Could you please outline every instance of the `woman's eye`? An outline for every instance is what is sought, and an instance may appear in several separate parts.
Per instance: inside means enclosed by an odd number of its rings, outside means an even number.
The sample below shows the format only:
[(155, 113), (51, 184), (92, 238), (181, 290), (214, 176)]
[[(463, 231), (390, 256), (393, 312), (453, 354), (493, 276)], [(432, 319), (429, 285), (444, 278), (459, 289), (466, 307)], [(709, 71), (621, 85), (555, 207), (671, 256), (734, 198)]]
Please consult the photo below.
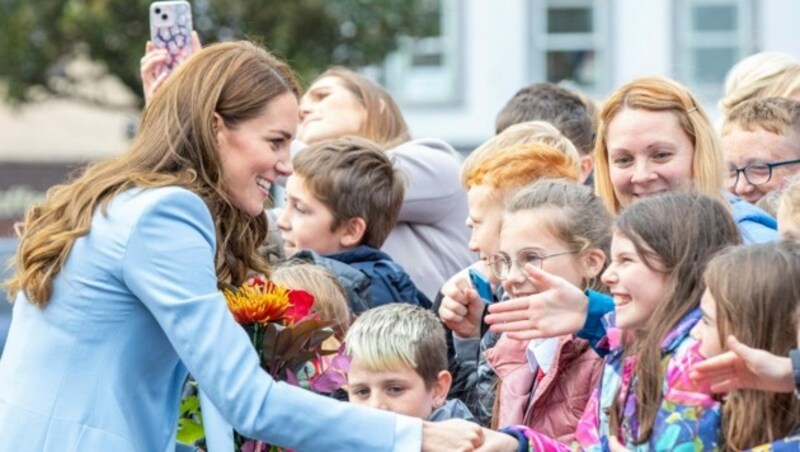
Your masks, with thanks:
[(654, 157), (655, 159), (662, 160), (667, 158), (671, 155), (669, 152), (661, 151), (660, 151), (656, 153), (655, 152)]
[(633, 161), (632, 160), (629, 156), (618, 156), (620, 157), (616, 157), (613, 159), (613, 163), (618, 166), (621, 166), (629, 164)]

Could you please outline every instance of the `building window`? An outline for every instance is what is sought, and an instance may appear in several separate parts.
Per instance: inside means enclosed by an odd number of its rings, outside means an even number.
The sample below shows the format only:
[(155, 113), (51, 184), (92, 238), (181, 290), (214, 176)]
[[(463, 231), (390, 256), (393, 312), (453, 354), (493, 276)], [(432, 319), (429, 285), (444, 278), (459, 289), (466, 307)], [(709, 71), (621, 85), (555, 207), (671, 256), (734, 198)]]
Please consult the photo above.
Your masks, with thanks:
[(532, 0), (530, 4), (532, 29), (531, 41), (533, 50), (530, 64), (533, 80), (567, 84), (590, 94), (599, 95), (608, 89), (610, 80), (610, 60), (609, 5), (607, 0)]
[(401, 38), (399, 49), (387, 57), (380, 77), (387, 88), (402, 106), (433, 106), (453, 104), (461, 100), (462, 85), (461, 76), (461, 28), (462, 19), (461, 2), (457, 0), (421, 0), (420, 20), (425, 22), (423, 36)]
[(681, 0), (676, 3), (676, 25), (677, 43), (675, 47), (676, 77), (703, 98), (711, 98), (718, 97), (727, 73), (735, 63), (754, 51), (755, 47), (753, 4), (750, 0)]

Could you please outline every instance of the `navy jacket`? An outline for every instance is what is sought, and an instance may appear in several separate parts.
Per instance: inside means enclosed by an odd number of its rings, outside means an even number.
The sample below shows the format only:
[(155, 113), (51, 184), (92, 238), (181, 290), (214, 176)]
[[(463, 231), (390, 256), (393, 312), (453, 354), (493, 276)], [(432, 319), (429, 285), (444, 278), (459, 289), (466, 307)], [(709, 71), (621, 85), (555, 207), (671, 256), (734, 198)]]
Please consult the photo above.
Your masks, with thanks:
[(368, 276), (371, 281), (371, 299), (368, 304), (373, 307), (395, 302), (405, 302), (421, 306), (427, 309), (431, 309), (431, 302), (423, 293), (419, 291), (403, 268), (391, 259), (390, 255), (371, 247), (363, 245), (344, 252), (328, 255), (324, 257), (347, 264)]

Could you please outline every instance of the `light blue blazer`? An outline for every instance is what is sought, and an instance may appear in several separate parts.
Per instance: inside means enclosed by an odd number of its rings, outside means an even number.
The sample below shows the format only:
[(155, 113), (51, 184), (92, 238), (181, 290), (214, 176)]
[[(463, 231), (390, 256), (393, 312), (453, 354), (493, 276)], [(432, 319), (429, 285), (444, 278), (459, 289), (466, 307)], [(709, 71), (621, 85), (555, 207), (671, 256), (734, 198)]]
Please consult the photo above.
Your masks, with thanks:
[(89, 234), (77, 240), (61, 272), (55, 277), (52, 296), (44, 310), (33, 306), (22, 293), (16, 299), (8, 340), (0, 364), (0, 451), (172, 451), (175, 447), (177, 409), (188, 370), (223, 417), (245, 435), (275, 444), (302, 450), (420, 450), (422, 421), (340, 402), (274, 381), (260, 369), (258, 359), (243, 329), (235, 323), (217, 286), (214, 262), (216, 241), (214, 225), (206, 204), (192, 192), (175, 186), (148, 190), (134, 189), (122, 193), (110, 204), (106, 215), (96, 211)]

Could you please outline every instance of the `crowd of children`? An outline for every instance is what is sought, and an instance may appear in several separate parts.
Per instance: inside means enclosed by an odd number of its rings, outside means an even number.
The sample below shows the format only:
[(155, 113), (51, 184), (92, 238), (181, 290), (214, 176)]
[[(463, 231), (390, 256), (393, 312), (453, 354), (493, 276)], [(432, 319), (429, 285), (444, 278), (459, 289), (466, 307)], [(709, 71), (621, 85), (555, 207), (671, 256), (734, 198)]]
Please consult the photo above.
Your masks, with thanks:
[[(334, 350), (342, 343), (351, 360), (346, 391), (350, 402), (430, 421), (458, 418), (482, 425), (482, 445), (493, 450), (746, 450), (799, 450), (800, 438), (800, 380), (800, 160), (800, 60), (768, 52), (743, 60), (731, 70), (721, 108), (724, 118), (718, 131), (695, 95), (675, 81), (661, 77), (641, 77), (622, 85), (597, 106), (582, 94), (545, 82), (519, 90), (497, 116), (497, 134), (464, 159), (440, 140), (412, 140), (398, 106), (384, 89), (352, 70), (332, 67), (313, 82), (300, 100), (298, 140), (285, 183), (285, 206), (269, 223), (271, 247), (280, 251), (272, 278), (280, 284), (313, 292), (319, 317), (333, 321), (336, 334), (326, 346)], [(151, 57), (141, 70), (152, 73), (159, 61)]]
[[(597, 108), (587, 98), (552, 84), (538, 84), (519, 90), (497, 117), (497, 135), (473, 151), (460, 166), (464, 199), (457, 200), (441, 185), (449, 205), (403, 198), (404, 187), (422, 183), (397, 160), (396, 142), (378, 145), (364, 139), (342, 138), (317, 142), (294, 155), (295, 172), (286, 183), (287, 203), (278, 221), (287, 257), (297, 252), (322, 266), (329, 259), (355, 267), (369, 280), (366, 305), (349, 297), (350, 312), (358, 316), (344, 340), (352, 361), (347, 388), (350, 401), (425, 419), (467, 418), (488, 428), (486, 442), (501, 450), (675, 450), (741, 450), (760, 446), (792, 449), (800, 446), (800, 403), (789, 392), (787, 356), (800, 338), (800, 246), (791, 243), (800, 237), (800, 181), (790, 183), (800, 167), (800, 101), (799, 84), (781, 79), (782, 93), (756, 89), (766, 78), (789, 77), (800, 63), (786, 60), (783, 69), (759, 76), (762, 67), (744, 62), (731, 72), (721, 131), (717, 133), (696, 97), (676, 82), (660, 77), (638, 78), (619, 88)], [(418, 269), (415, 259), (393, 262), (390, 250), (378, 251), (403, 210), (426, 202), (442, 216), (453, 210), (462, 211), (472, 237), (456, 245), (475, 253), (473, 263), (436, 280), (432, 315), (429, 298), (413, 285), (431, 283), (407, 276), (403, 266)], [(377, 111), (368, 106), (375, 98), (391, 99), (385, 91), (355, 73), (336, 69), (308, 92), (317, 102), (368, 85), (370, 95), (351, 95), (348, 106), (361, 114), (401, 117), (395, 106)], [(759, 367), (729, 349), (732, 344), (773, 363), (776, 384), (757, 387)], [(455, 240), (440, 241), (419, 231), (406, 245), (415, 249), (419, 240), (442, 256), (455, 254)], [(355, 121), (347, 134), (369, 137), (386, 127)], [(346, 271), (335, 271), (344, 285), (353, 285)], [(300, 138), (313, 126), (302, 124)], [(750, 58), (770, 60), (768, 53)], [(731, 391), (725, 398), (713, 391)]]
[[(800, 64), (792, 59), (782, 70), (759, 77), (760, 66), (739, 65), (731, 72), (721, 132), (717, 132), (694, 95), (674, 81), (657, 77), (638, 78), (619, 88), (597, 108), (583, 95), (545, 82), (519, 90), (497, 117), (497, 136), (475, 149), (460, 166), (461, 195), (453, 195), (454, 155), (428, 149), (411, 149), (402, 115), (386, 91), (356, 73), (336, 67), (317, 79), (303, 98), (299, 139), (310, 145), (294, 154), (294, 172), (285, 184), (286, 203), (276, 222), (285, 255), (306, 259), (302, 266), (279, 266), (275, 279), (302, 271), (307, 279), (291, 281), (292, 286), (316, 286), (314, 279), (335, 279), (348, 289), (318, 298), (324, 317), (337, 319), (337, 329), (352, 360), (347, 390), (351, 402), (431, 420), (463, 418), (493, 429), (484, 440), (500, 450), (603, 450), (746, 449), (772, 443), (770, 447), (798, 447), (800, 404), (794, 396), (730, 383), (747, 377), (742, 357), (727, 349), (732, 343), (772, 358), (787, 391), (785, 356), (796, 347), (800, 329), (800, 247), (790, 242), (800, 237), (800, 181), (790, 184), (800, 165), (800, 111), (799, 92), (751, 91), (766, 78), (792, 74)], [(432, 223), (409, 222), (403, 239), (386, 248), (385, 241), (409, 218), (436, 218), (444, 224), (454, 211), (463, 218), (472, 237), (459, 239)], [(335, 309), (326, 297), (343, 298), (355, 323), (343, 324), (342, 305)], [(474, 253), (472, 263), (458, 258), (466, 249)], [(310, 274), (307, 265), (331, 269)], [(713, 393), (721, 388), (731, 392), (724, 398)], [(415, 249), (430, 250), (417, 260)], [(427, 233), (438, 227), (443, 237)], [(404, 247), (396, 261), (392, 251)]]

